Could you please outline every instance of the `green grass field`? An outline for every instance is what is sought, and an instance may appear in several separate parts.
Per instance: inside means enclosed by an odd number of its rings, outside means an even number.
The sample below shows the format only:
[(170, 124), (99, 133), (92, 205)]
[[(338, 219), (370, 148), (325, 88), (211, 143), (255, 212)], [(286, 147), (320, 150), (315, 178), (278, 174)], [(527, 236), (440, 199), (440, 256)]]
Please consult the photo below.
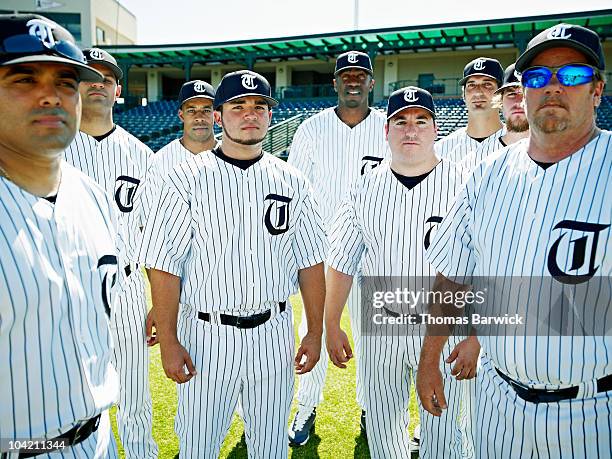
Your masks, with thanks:
[[(355, 363), (353, 359), (345, 370), (338, 369), (330, 362), (324, 393), (324, 400), (317, 409), (316, 432), (305, 447), (290, 448), (290, 458), (324, 458), (339, 457), (370, 458), (366, 439), (360, 434), (359, 423), (360, 410), (355, 399)], [(165, 377), (161, 363), (159, 346), (155, 346), (151, 351), (150, 376), (151, 390), (153, 402), (153, 436), (159, 447), (159, 459), (173, 459), (178, 454), (178, 440), (174, 431), (174, 416), (176, 412), (177, 400), (175, 383)], [(243, 424), (236, 415), (221, 450), (220, 458), (247, 458), (246, 444), (241, 439), (243, 432)], [(297, 330), (303, 310), (300, 295), (295, 295), (290, 299), (294, 309), (294, 319), (297, 340)], [(410, 409), (412, 420), (417, 420), (418, 416), (415, 398), (413, 392)], [(345, 308), (341, 327), (350, 334), (349, 319)], [(115, 408), (110, 413), (114, 431), (119, 445), (115, 421)], [(292, 419), (296, 407), (295, 400), (290, 414)], [(125, 457), (120, 446), (120, 457)], [(411, 432), (415, 423), (411, 422)]]

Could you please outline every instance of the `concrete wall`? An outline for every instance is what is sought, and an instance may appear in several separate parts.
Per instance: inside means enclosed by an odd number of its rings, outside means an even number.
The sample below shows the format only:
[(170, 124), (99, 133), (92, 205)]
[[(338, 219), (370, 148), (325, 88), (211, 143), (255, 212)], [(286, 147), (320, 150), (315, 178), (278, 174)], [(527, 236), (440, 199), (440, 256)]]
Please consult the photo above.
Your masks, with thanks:
[(93, 20), (91, 24), (91, 31), (94, 43), (96, 40), (96, 27), (104, 28), (106, 35), (106, 43), (96, 43), (97, 45), (126, 44), (132, 44), (136, 43), (137, 37), (137, 24), (136, 17), (128, 10), (115, 0), (92, 0), (91, 4)]
[(84, 47), (89, 47), (96, 44), (96, 24), (104, 29), (106, 34), (107, 44), (134, 44), (137, 38), (136, 17), (116, 0), (62, 0), (56, 1), (63, 6), (37, 10), (35, 0), (0, 0), (0, 10), (16, 12), (33, 12), (44, 16), (47, 13), (79, 13), (81, 17), (81, 39), (78, 44)]

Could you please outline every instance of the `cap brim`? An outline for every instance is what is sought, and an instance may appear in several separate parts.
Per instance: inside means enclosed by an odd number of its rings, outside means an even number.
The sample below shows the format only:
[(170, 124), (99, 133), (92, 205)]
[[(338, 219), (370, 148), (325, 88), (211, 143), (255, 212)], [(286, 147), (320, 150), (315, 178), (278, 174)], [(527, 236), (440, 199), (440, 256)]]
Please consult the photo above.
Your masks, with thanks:
[(485, 76), (497, 81), (498, 85), (501, 83), (500, 80), (489, 74), (483, 73), (473, 73), (459, 80), (459, 83), (462, 87), (468, 79), (473, 76)]
[(508, 87), (517, 86), (521, 87), (522, 86), (520, 82), (510, 82), (512, 83), (507, 83), (503, 85), (496, 90), (495, 89), (494, 94), (497, 94)]
[(584, 54), (591, 59), (590, 63), (601, 70), (605, 70), (599, 66), (599, 57), (589, 48), (572, 40), (562, 39), (555, 39), (543, 42), (524, 52), (517, 60), (514, 69), (520, 73), (530, 66), (531, 61), (540, 53), (548, 49), (562, 47), (567, 47), (572, 48)]
[(53, 63), (64, 64), (75, 68), (78, 72), (80, 81), (101, 82), (105, 79), (101, 73), (85, 64), (80, 63), (70, 59), (58, 56), (50, 55), (31, 55), (21, 57), (4, 62), (0, 65), (5, 66), (26, 63)]
[(236, 99), (249, 96), (256, 96), (261, 97), (265, 99), (269, 102), (270, 106), (270, 107), (274, 107), (278, 105), (278, 101), (268, 96), (263, 95), (258, 93), (246, 93), (231, 97), (214, 107), (216, 110), (219, 106)]
[(199, 95), (195, 96), (189, 97), (179, 102), (179, 106), (182, 106), (185, 102), (198, 98), (204, 98), (215, 101), (214, 100), (214, 97), (207, 95)]
[(403, 107), (396, 110), (392, 113), (388, 115), (386, 119), (388, 120), (390, 119), (398, 113), (404, 110), (415, 108), (419, 108), (423, 109), (427, 111), (431, 114), (434, 119), (436, 118), (435, 112), (433, 112), (430, 108), (420, 105), (410, 105), (412, 106)]
[(95, 64), (102, 65), (108, 67), (114, 74), (117, 80), (119, 80), (123, 78), (123, 72), (120, 67), (109, 62), (102, 60), (88, 60), (88, 65)]
[(334, 76), (335, 76), (344, 71), (350, 69), (360, 69), (366, 71), (368, 74), (373, 75), (373, 73), (371, 69), (361, 66), (346, 66), (334, 72)]

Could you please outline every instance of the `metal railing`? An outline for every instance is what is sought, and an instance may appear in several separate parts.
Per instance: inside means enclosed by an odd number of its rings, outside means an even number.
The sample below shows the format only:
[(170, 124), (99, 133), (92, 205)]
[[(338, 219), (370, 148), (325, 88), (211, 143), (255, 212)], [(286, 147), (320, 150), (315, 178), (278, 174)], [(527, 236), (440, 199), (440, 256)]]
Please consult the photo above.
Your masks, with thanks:
[(302, 113), (287, 119), (271, 127), (266, 136), (263, 143), (263, 149), (268, 152), (276, 156), (286, 157), (294, 135), (297, 129), (300, 125), (309, 115)]

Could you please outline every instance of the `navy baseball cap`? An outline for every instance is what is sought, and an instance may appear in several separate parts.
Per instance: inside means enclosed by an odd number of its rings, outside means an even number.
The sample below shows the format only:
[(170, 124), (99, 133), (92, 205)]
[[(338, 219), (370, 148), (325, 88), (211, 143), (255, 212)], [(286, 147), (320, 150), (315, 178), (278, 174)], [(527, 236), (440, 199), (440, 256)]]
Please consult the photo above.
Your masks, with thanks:
[(569, 47), (583, 53), (588, 59), (590, 64), (601, 70), (605, 70), (605, 60), (602, 49), (599, 35), (595, 32), (582, 26), (562, 23), (543, 31), (530, 40), (525, 51), (519, 57), (516, 63), (516, 70), (521, 73), (530, 66), (531, 61), (540, 53), (547, 49), (558, 47)]
[(183, 84), (180, 90), (178, 98), (179, 106), (180, 107), (187, 101), (192, 99), (201, 97), (209, 99), (214, 101), (215, 95), (215, 91), (212, 85), (202, 80), (193, 80), (187, 82)]
[(119, 81), (123, 76), (123, 72), (118, 65), (116, 60), (111, 54), (104, 50), (97, 48), (88, 48), (83, 50), (83, 54), (84, 54), (88, 64), (98, 64), (103, 65), (110, 69), (115, 76), (116, 80)]
[(336, 60), (334, 75), (335, 76), (345, 69), (354, 68), (363, 70), (372, 75), (373, 73), (371, 61), (369, 55), (365, 53), (357, 51), (349, 51), (338, 56)]
[(522, 86), (515, 72), (515, 62), (506, 68), (504, 72), (504, 76), (503, 85), (498, 88), (494, 93), (498, 93), (506, 88), (514, 86)]
[(272, 97), (270, 84), (265, 77), (255, 72), (248, 70), (242, 70), (229, 73), (224, 76), (216, 90), (214, 98), (213, 106), (215, 110), (225, 103), (238, 98), (248, 96), (260, 96), (266, 99), (271, 108), (276, 106), (279, 102)]
[(389, 97), (387, 109), (387, 120), (388, 120), (401, 111), (408, 108), (421, 108), (429, 111), (435, 119), (435, 108), (432, 96), (427, 90), (413, 86), (408, 86), (394, 91)]
[(82, 52), (76, 45), (74, 38), (67, 30), (56, 23), (42, 16), (33, 14), (2, 14), (0, 18), (0, 65), (4, 66), (27, 63), (40, 63), (44, 62), (64, 64), (74, 67), (77, 72), (81, 81), (103, 81), (103, 75), (87, 65), (85, 57)]
[(480, 57), (473, 60), (466, 65), (463, 72), (463, 77), (459, 82), (462, 87), (470, 76), (478, 75), (487, 76), (496, 80), (499, 87), (502, 83), (504, 72), (500, 62), (496, 59), (484, 57)]

